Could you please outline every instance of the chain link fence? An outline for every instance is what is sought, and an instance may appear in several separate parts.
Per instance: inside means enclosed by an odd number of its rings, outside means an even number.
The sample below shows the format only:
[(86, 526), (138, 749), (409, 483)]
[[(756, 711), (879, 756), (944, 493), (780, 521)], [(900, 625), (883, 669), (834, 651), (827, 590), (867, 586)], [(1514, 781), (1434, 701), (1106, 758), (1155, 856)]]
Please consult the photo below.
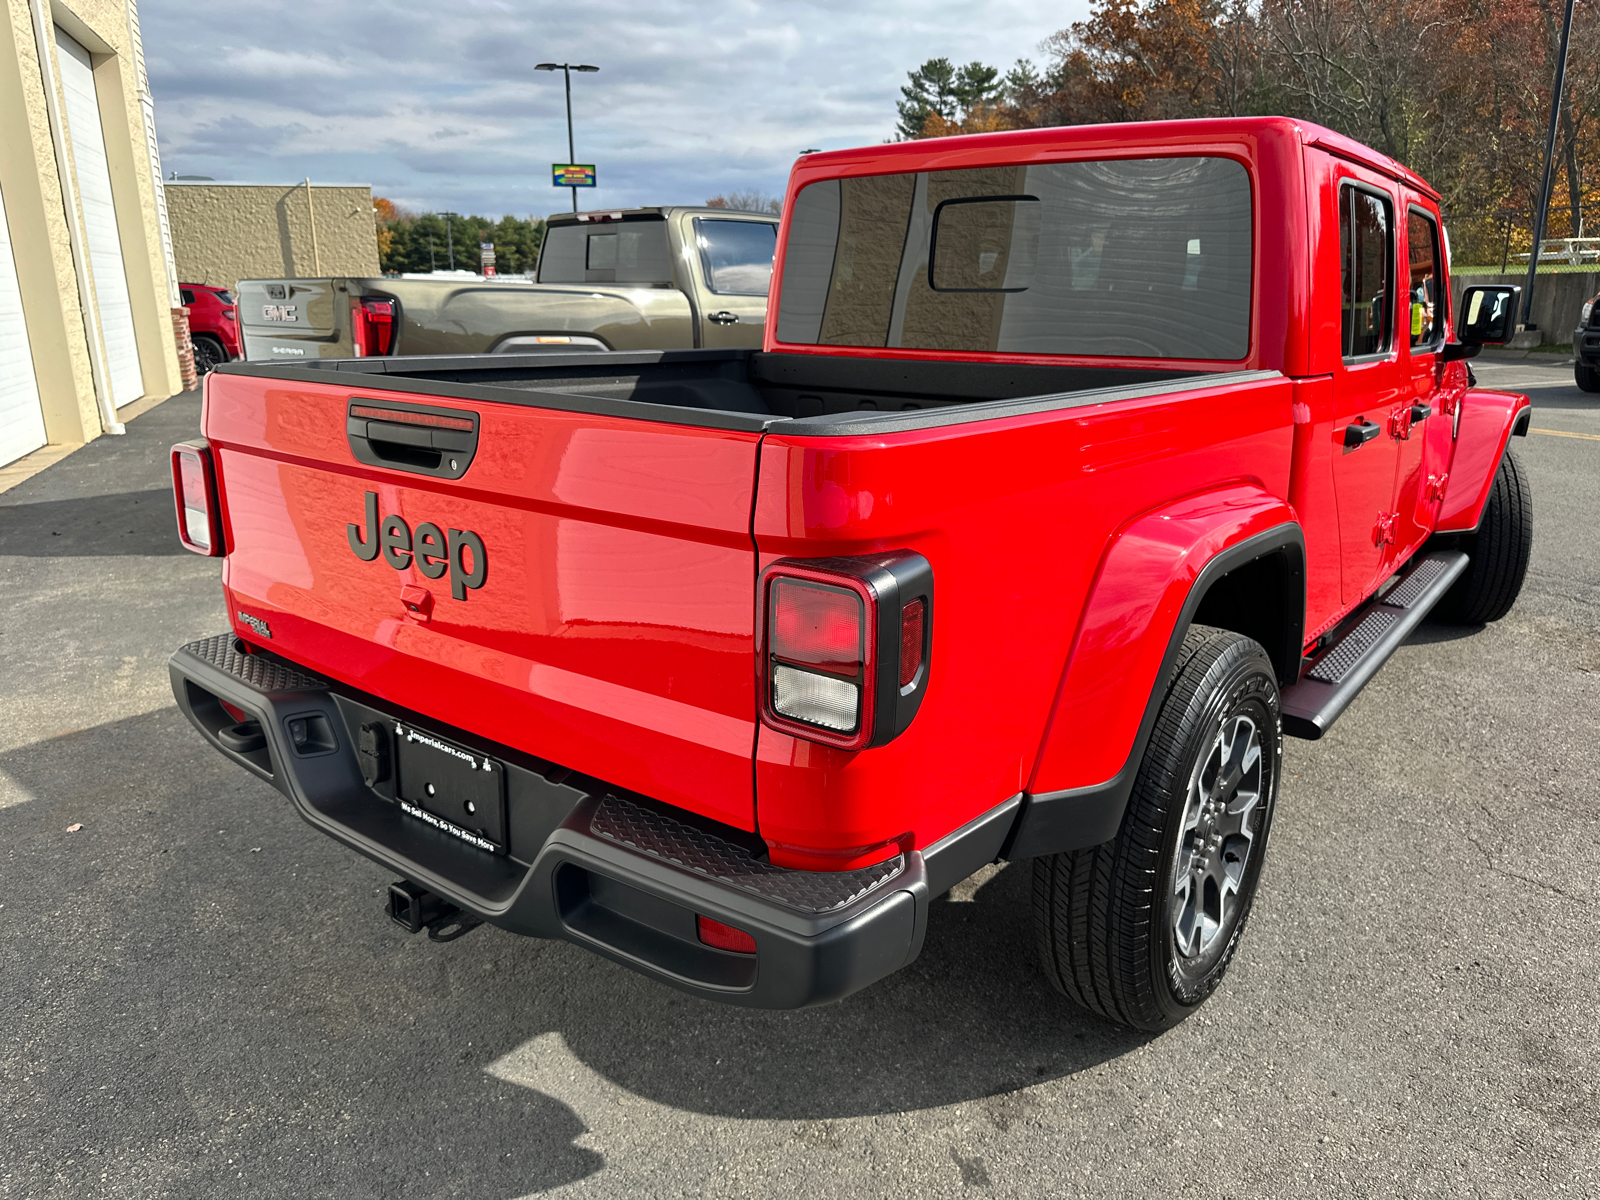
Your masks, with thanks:
[[(1452, 271), (1461, 274), (1507, 274), (1526, 269), (1532, 249), (1534, 214), (1531, 210), (1502, 210), (1453, 215), (1446, 223), (1450, 238)], [(1588, 272), (1600, 271), (1600, 225), (1581, 210), (1576, 217), (1571, 206), (1552, 206), (1549, 211), (1539, 265), (1539, 273)]]

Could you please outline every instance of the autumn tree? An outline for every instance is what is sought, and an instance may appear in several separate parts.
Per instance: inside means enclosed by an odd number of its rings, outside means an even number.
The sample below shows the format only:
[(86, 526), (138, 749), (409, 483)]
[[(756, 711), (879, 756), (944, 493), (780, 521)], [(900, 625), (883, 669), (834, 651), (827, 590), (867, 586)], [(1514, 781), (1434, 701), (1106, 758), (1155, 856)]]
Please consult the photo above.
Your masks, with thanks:
[(380, 265), (391, 255), (394, 241), (394, 228), (401, 218), (403, 210), (387, 199), (380, 197), (374, 197), (373, 202), (376, 230), (376, 239)]
[(783, 202), (781, 197), (770, 195), (757, 189), (726, 192), (705, 200), (706, 207), (752, 212), (778, 214), (782, 212)]
[[(978, 63), (962, 69), (981, 89), (959, 94), (960, 72), (946, 59), (931, 60), (912, 73), (897, 106), (899, 136), (922, 137), (1057, 125), (1238, 115), (1287, 115), (1331, 127), (1406, 163), (1442, 191), (1447, 218), (1484, 212), (1513, 214), (1526, 230), (1526, 213), (1536, 207), (1564, 0), (1095, 0), (1088, 16), (1045, 40), (1043, 66), (1022, 61), (1003, 77)], [(1579, 233), (1584, 212), (1600, 201), (1600, 0), (1578, 0), (1558, 131), (1552, 231)]]

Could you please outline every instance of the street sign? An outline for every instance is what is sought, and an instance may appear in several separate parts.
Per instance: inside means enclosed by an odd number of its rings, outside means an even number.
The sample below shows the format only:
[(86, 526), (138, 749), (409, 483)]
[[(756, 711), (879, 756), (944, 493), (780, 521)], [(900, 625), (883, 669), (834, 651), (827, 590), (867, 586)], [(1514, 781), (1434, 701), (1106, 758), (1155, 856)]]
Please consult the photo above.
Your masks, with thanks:
[(564, 187), (596, 187), (596, 169), (594, 164), (552, 164), (553, 186)]

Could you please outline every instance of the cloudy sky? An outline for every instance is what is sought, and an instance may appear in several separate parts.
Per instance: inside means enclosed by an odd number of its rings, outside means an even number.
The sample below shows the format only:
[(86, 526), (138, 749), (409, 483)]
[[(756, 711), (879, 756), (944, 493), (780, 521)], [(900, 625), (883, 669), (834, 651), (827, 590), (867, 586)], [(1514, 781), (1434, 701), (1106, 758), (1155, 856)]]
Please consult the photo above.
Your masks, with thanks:
[(568, 193), (549, 186), (549, 163), (567, 159), (562, 75), (531, 70), (540, 61), (594, 62), (602, 71), (573, 77), (578, 162), (596, 162), (600, 182), (587, 206), (701, 202), (720, 191), (754, 188), (779, 195), (796, 153), (879, 142), (891, 136), (904, 73), (933, 56), (1005, 67), (1021, 56), (1039, 60), (1039, 41), (1085, 14), (1088, 0), (1051, 4), (1028, 0), (700, 0), (593, 0), (529, 3), (471, 0), (452, 6), (397, 0), (382, 5), (348, 0), (238, 0), (208, 7), (202, 22), (190, 0), (142, 0), (140, 13), (165, 171), (239, 181), (372, 183), (375, 194), (420, 211), (540, 214), (568, 207)]

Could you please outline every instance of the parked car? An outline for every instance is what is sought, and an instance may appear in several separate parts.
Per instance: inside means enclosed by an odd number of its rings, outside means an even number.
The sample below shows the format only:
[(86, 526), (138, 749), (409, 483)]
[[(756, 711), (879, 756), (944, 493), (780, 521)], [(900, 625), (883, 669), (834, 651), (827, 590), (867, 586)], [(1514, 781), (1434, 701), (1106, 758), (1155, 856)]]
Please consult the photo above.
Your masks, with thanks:
[(509, 277), (407, 276), (364, 279), (296, 279), (240, 281), (246, 358), (253, 361), (416, 355), (752, 347), (761, 346), (778, 217), (727, 210), (666, 207), (556, 215), (549, 218), (534, 281)]
[(221, 754), (282, 792), (309, 824), (395, 872), (389, 912), (408, 929), (448, 938), (478, 922), (572, 942), (698, 997), (778, 1009), (838, 999), (911, 963), (928, 935), (929, 901), (989, 862), (1030, 860), (1041, 969), (1086, 1008), (1140, 1029), (1165, 1029), (1196, 1009), (1223, 979), (1254, 901), (1282, 775), (1281, 735), (1320, 738), (1427, 615), (1470, 625), (1501, 618), (1518, 598), (1532, 542), (1529, 479), (1509, 443), (1531, 416), (1527, 397), (1469, 386), (1464, 359), (1510, 337), (1519, 288), (1468, 287), (1452, 341), (1438, 193), (1406, 167), (1333, 132), (1283, 118), (1254, 118), (1035, 130), (894, 144), (801, 158), (790, 179), (764, 349), (230, 364), (208, 378), (202, 440), (173, 448), (180, 537), (191, 551), (221, 557), (229, 630), (177, 650), (170, 668), (178, 705)]
[(234, 297), (228, 289), (204, 284), (180, 283), (181, 302), (189, 309), (190, 335), (198, 374), (204, 376), (216, 367), (242, 357)]
[(1575, 382), (1582, 391), (1593, 393), (1600, 392), (1600, 294), (1582, 304), (1577, 328), (1574, 331), (1572, 340), (1575, 364)]

